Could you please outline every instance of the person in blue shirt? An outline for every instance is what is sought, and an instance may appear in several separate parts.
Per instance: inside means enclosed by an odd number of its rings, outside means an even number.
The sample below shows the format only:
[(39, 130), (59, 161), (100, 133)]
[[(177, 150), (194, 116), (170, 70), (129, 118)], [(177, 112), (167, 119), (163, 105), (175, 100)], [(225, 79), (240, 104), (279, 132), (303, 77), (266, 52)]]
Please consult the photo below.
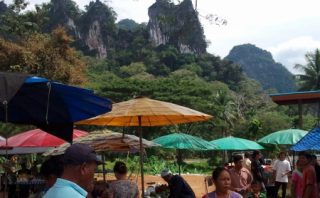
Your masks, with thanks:
[(62, 198), (66, 197), (79, 198), (86, 198), (88, 192), (92, 187), (94, 180), (94, 174), (98, 165), (103, 163), (97, 158), (95, 151), (88, 145), (78, 143), (72, 145), (66, 150), (63, 158), (64, 168), (62, 176), (56, 180), (56, 183), (48, 190), (44, 196), (44, 198)]

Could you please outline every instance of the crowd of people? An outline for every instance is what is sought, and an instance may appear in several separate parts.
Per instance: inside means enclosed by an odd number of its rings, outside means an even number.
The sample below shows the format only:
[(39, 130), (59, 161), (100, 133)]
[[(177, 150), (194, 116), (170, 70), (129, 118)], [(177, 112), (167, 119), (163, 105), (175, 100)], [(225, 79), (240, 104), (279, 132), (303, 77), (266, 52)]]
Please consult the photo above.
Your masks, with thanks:
[[(277, 158), (273, 164), (271, 173), (273, 176), (273, 181), (266, 181), (266, 172), (264, 169), (260, 151), (253, 151), (251, 159), (248, 153), (246, 153), (244, 159), (241, 154), (233, 156), (233, 165), (230, 169), (230, 166), (218, 167), (213, 170), (212, 176), (212, 180), (215, 186), (215, 190), (204, 195), (203, 198), (267, 198), (265, 197), (275, 198), (279, 197), (284, 198), (287, 196), (287, 191), (289, 179), (291, 177), (291, 198), (319, 198), (320, 184), (320, 166), (318, 165), (316, 156), (305, 152), (300, 152), (295, 168), (292, 172), (291, 163), (285, 158), (287, 157), (285, 152), (280, 152)], [(167, 180), (170, 191), (169, 198), (194, 198), (195, 195), (192, 189), (182, 177), (177, 175), (173, 175), (167, 170), (161, 173), (161, 175), (166, 182)], [(282, 192), (281, 194), (279, 193), (280, 187)], [(270, 185), (272, 183), (275, 185)]]
[[(288, 160), (285, 152), (280, 152), (272, 167), (273, 182), (267, 182), (265, 177), (266, 173), (261, 156), (260, 151), (253, 151), (253, 154), (245, 153), (244, 157), (241, 155), (234, 155), (232, 166), (217, 167), (213, 171), (211, 177), (214, 187), (214, 191), (206, 193), (202, 198), (255, 198), (278, 197), (285, 198), (289, 192), (291, 198), (319, 198), (320, 184), (320, 166), (318, 165), (316, 156), (305, 152), (300, 152), (294, 170)], [(104, 163), (98, 159), (94, 150), (89, 146), (85, 144), (73, 144), (67, 149), (62, 157), (52, 157), (44, 162), (41, 167), (39, 174), (36, 168), (27, 169), (23, 163), (19, 175), (31, 174), (33, 172), (42, 176), (46, 182), (46, 187), (38, 197), (51, 198), (71, 197), (76, 198), (138, 198), (141, 194), (136, 183), (127, 178), (128, 169), (125, 163), (119, 161), (115, 163), (114, 168), (115, 180), (108, 183), (101, 181), (94, 181), (94, 175), (98, 165)], [(182, 176), (173, 174), (169, 169), (165, 169), (159, 174), (167, 184), (159, 186), (159, 189), (167, 189), (169, 198), (196, 198), (195, 194), (190, 185), (186, 182)], [(287, 190), (291, 178), (291, 187), (290, 191)], [(273, 188), (270, 188), (270, 183), (274, 183)], [(277, 194), (281, 188), (282, 193)]]

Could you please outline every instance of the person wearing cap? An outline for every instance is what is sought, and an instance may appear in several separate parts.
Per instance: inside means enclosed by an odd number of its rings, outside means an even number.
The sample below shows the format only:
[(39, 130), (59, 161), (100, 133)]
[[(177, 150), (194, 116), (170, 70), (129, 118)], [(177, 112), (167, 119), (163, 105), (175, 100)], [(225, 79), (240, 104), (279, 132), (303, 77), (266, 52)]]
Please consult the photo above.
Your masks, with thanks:
[(61, 197), (83, 198), (87, 197), (88, 192), (92, 187), (94, 180), (94, 174), (98, 165), (103, 163), (97, 158), (97, 156), (95, 152), (89, 145), (77, 143), (70, 146), (65, 152), (63, 158), (64, 168), (62, 176), (56, 180), (56, 182), (47, 192), (44, 196), (44, 198), (63, 198)]
[(179, 175), (173, 175), (169, 169), (165, 169), (161, 171), (161, 176), (168, 184), (170, 192), (169, 197), (170, 198), (195, 198), (195, 194), (192, 189), (186, 181)]

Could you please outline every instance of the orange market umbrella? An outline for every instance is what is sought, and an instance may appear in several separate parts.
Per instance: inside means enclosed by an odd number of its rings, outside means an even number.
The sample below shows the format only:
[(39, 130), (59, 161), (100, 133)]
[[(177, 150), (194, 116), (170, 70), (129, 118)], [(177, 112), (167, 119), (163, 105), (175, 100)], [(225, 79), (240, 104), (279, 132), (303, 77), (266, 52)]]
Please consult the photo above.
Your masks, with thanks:
[(174, 104), (172, 103), (155, 100), (144, 97), (139, 97), (130, 100), (114, 104), (111, 112), (97, 116), (96, 117), (78, 122), (76, 124), (98, 125), (115, 126), (135, 126), (139, 127), (140, 151), (141, 180), (142, 184), (142, 198), (144, 194), (143, 158), (142, 137), (142, 126), (158, 126), (173, 125), (177, 124), (209, 120), (212, 116), (208, 115), (192, 109)]

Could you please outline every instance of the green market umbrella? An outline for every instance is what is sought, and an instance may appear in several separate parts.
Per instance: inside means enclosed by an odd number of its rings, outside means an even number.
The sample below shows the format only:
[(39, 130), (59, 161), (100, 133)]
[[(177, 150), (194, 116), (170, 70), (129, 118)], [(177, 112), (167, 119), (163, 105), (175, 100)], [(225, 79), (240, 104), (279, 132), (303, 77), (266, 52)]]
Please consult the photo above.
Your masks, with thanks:
[(307, 131), (302, 130), (298, 129), (286, 129), (288, 130), (283, 130), (272, 133), (258, 140), (259, 143), (272, 144), (293, 145), (294, 144), (295, 144), (303, 137), (307, 134)]
[[(152, 141), (160, 145), (165, 148), (176, 149), (178, 150), (178, 155), (180, 159), (181, 155), (180, 150), (197, 150), (195, 151), (204, 150), (214, 150), (218, 148), (218, 147), (213, 144), (209, 143), (209, 142), (198, 137), (189, 135), (182, 133), (175, 133), (163, 136), (162, 136), (155, 139)], [(181, 171), (180, 168), (180, 163), (178, 163), (179, 165), (179, 175)]]
[(217, 139), (209, 142), (211, 143), (218, 146), (218, 149), (214, 149), (217, 150), (259, 150), (264, 149), (264, 147), (257, 143), (253, 141), (245, 139), (230, 136), (225, 138)]
[(175, 133), (171, 134), (159, 137), (152, 141), (161, 145), (165, 148), (179, 149), (196, 150), (213, 150), (218, 148), (214, 144), (210, 144), (209, 142), (198, 137), (182, 133)]

